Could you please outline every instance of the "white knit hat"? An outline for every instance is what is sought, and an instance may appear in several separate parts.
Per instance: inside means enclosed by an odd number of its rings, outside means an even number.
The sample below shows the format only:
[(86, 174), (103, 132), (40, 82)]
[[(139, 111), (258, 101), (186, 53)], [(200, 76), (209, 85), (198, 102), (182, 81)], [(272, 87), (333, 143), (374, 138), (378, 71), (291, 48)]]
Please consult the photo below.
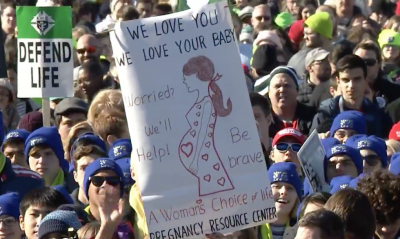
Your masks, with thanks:
[(36, 4), (37, 7), (52, 7), (57, 5), (55, 3), (54, 0), (38, 0)]
[(10, 91), (10, 93), (13, 93), (13, 87), (10, 82), (9, 82), (7, 78), (0, 78), (0, 87), (3, 87), (8, 88), (6, 89)]

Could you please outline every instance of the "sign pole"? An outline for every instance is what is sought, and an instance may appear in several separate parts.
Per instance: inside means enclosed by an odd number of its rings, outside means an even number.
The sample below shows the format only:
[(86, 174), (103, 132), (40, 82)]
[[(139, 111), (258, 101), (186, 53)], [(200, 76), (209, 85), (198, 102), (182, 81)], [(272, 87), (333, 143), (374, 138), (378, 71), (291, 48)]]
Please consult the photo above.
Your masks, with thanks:
[(51, 125), (51, 115), (50, 102), (49, 98), (42, 98), (42, 112), (43, 122), (43, 126), (48, 127), (52, 126)]

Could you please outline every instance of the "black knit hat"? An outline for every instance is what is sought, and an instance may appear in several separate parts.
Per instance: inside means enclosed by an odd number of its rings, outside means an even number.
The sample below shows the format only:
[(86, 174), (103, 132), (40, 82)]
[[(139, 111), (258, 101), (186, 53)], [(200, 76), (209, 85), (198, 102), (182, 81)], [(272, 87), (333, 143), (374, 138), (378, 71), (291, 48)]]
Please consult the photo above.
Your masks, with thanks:
[(45, 216), (45, 217), (39, 225), (38, 238), (41, 239), (47, 235), (53, 233), (60, 233), (68, 236), (71, 232), (71, 230), (76, 233), (82, 226), (81, 222), (75, 212), (61, 210), (57, 210)]

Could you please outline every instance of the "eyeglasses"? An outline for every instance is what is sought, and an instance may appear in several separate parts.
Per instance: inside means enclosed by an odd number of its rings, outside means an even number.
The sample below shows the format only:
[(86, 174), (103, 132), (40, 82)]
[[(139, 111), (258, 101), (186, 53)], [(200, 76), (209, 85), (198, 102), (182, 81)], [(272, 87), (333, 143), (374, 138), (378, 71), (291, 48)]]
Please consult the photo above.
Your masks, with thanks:
[(15, 224), (16, 223), (16, 219), (12, 217), (8, 217), (6, 218), (0, 219), (0, 224), (1, 222), (6, 226), (11, 226)]
[(94, 53), (96, 50), (96, 48), (92, 46), (90, 46), (86, 48), (81, 48), (76, 50), (78, 54), (84, 54), (85, 52), (90, 53)]
[(112, 186), (116, 186), (120, 184), (120, 178), (116, 176), (107, 177), (99, 176), (94, 176), (90, 178), (90, 180), (94, 186), (99, 187), (101, 187), (104, 183), (106, 180), (107, 184), (108, 184)]
[(260, 21), (264, 19), (264, 21), (270, 21), (271, 19), (271, 17), (269, 16), (256, 16), (258, 17), (254, 17), (259, 21)]
[(274, 146), (277, 150), (281, 152), (285, 152), (289, 150), (289, 147), (292, 151), (297, 152), (298, 152), (302, 146), (301, 144), (295, 143), (287, 143), (281, 142), (283, 143), (278, 143)]
[(380, 159), (380, 157), (376, 155), (368, 155), (364, 157), (363, 156), (363, 160), (370, 166), (375, 166), (379, 163)]
[(366, 65), (371, 67), (375, 65), (377, 62), (377, 60), (375, 59), (363, 59)]

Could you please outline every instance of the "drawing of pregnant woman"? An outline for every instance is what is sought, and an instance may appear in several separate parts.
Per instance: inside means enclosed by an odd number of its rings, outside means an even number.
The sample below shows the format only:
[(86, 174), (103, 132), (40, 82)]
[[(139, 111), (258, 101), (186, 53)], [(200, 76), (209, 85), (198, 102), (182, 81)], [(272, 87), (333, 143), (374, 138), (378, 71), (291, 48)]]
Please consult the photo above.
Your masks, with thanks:
[(218, 117), (226, 117), (232, 112), (232, 103), (229, 97), (227, 101), (227, 108), (224, 108), (224, 104), (222, 92), (216, 82), (222, 75), (216, 74), (213, 62), (208, 58), (204, 56), (190, 58), (183, 68), (183, 82), (186, 86), (189, 93), (197, 94), (197, 100), (187, 113), (186, 118), (190, 126), (190, 128), (184, 136), (179, 145), (179, 157), (186, 170), (198, 178), (199, 196), (204, 196), (234, 189), (232, 182), (221, 160), (216, 147), (214, 134)]

